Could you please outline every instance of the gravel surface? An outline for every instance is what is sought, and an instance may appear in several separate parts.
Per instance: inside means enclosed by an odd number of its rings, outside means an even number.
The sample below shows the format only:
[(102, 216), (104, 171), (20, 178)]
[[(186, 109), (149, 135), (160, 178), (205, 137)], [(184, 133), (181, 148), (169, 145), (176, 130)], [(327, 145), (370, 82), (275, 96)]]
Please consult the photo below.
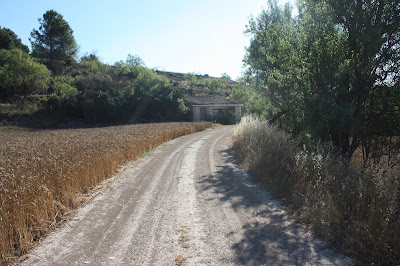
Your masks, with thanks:
[(92, 201), (79, 209), (76, 215), (58, 230), (49, 234), (23, 261), (21, 265), (218, 265), (348, 265), (349, 263), (344, 256), (334, 251), (323, 241), (315, 237), (285, 212), (284, 208), (257, 184), (251, 181), (245, 172), (237, 167), (229, 153), (229, 140), (233, 127), (227, 126), (201, 132), (170, 141), (139, 161), (130, 164), (125, 170), (120, 172), (114, 182)]

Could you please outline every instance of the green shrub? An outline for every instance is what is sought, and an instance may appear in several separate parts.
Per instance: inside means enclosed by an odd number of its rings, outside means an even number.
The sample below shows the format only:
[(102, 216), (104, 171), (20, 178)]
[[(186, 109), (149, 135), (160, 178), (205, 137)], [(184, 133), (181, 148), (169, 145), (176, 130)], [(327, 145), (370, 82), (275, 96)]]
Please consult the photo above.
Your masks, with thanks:
[(58, 76), (53, 78), (53, 84), (52, 88), (53, 93), (51, 95), (48, 99), (47, 104), (47, 108), (56, 112), (59, 117), (64, 117), (68, 111), (74, 108), (77, 103), (77, 97), (79, 93), (77, 88), (74, 85), (75, 79), (69, 76)]
[(0, 95), (3, 94), (7, 97), (16, 97), (20, 100), (24, 100), (28, 96), (35, 93), (39, 93), (47, 89), (50, 77), (50, 71), (42, 64), (38, 63), (27, 54), (18, 49), (7, 50), (3, 49), (0, 52)]

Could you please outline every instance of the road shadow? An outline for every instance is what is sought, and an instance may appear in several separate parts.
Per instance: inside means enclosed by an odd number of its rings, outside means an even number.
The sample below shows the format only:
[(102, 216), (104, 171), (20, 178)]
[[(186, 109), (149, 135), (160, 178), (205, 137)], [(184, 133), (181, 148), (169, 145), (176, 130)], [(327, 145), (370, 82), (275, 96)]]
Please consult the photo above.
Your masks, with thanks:
[[(312, 236), (301, 224), (297, 223), (293, 216), (286, 213), (281, 203), (277, 200), (273, 199), (267, 191), (258, 183), (250, 178), (245, 171), (238, 168), (235, 164), (234, 159), (230, 154), (230, 150), (222, 150), (220, 153), (223, 160), (222, 164), (216, 166), (217, 172), (212, 176), (203, 176), (199, 182), (201, 192), (212, 191), (218, 195), (217, 200), (224, 202), (229, 202), (232, 207), (239, 217), (250, 217), (245, 222), (240, 232), (233, 232), (233, 234), (239, 233), (240, 237), (231, 247), (236, 256), (238, 264), (253, 265), (267, 264), (278, 265), (328, 264), (343, 265), (347, 264), (343, 256), (339, 256), (323, 241)], [(247, 215), (240, 215), (242, 213)]]

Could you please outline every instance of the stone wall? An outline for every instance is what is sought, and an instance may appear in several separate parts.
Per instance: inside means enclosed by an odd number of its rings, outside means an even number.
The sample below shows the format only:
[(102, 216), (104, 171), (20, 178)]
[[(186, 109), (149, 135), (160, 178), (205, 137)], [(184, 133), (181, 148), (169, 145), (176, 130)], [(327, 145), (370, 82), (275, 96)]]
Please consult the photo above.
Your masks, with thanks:
[(193, 117), (193, 121), (195, 122), (199, 122), (201, 121), (200, 116), (200, 106), (194, 106), (192, 107)]
[(235, 118), (238, 122), (239, 121), (241, 120), (242, 112), (242, 107), (240, 106), (236, 106), (235, 109)]

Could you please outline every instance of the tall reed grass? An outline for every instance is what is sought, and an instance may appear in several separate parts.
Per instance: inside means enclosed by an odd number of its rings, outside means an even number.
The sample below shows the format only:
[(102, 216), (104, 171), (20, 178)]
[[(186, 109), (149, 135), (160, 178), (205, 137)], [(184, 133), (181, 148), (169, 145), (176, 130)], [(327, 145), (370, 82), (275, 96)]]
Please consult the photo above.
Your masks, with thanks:
[(303, 221), (312, 225), (313, 230), (318, 234), (323, 237), (334, 247), (361, 264), (400, 265), (400, 172), (398, 168), (387, 171), (376, 167), (372, 169), (349, 165), (345, 159), (321, 146), (315, 147), (313, 151), (309, 151), (302, 148), (284, 132), (267, 123), (251, 117), (246, 117), (235, 128), (233, 139), (233, 149), (236, 157), (251, 173), (268, 186), (274, 195), (284, 199), (289, 208)]
[(24, 253), (51, 228), (55, 226), (65, 215), (80, 204), (79, 193), (86, 193), (99, 183), (113, 174), (122, 163), (139, 157), (144, 152), (150, 150), (171, 139), (205, 129), (214, 125), (210, 123), (167, 123), (163, 124), (154, 124), (119, 126), (103, 128), (55, 130), (42, 130), (36, 131), (17, 128), (0, 128), (0, 264), (4, 264)]

